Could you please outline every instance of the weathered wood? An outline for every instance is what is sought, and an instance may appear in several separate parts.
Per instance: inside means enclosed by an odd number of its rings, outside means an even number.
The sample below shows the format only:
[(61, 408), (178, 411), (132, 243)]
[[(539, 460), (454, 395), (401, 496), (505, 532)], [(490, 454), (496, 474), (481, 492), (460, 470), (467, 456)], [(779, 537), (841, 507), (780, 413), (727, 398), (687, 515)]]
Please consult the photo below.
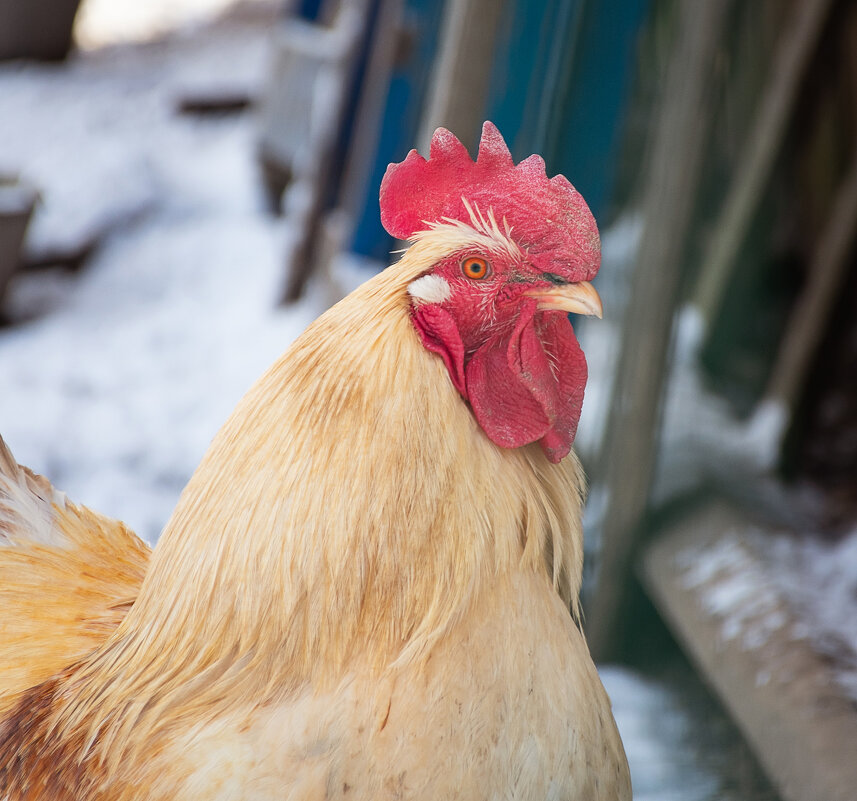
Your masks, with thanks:
[[(335, 212), (346, 218), (351, 229), (365, 199), (365, 187), (372, 169), (395, 60), (402, 34), (404, 10), (402, 0), (379, 0), (379, 4), (371, 51), (362, 85), (351, 138), (340, 184)], [(350, 234), (350, 230), (345, 233), (346, 237)]]
[(72, 45), (72, 32), (74, 20), (78, 10), (79, 0), (0, 0), (0, 60), (25, 58), (52, 61), (65, 59)]
[(647, 593), (737, 722), (785, 801), (853, 801), (857, 784), (857, 761), (854, 756), (857, 739), (857, 708), (838, 683), (830, 659), (814, 651), (809, 641), (795, 636), (799, 620), (746, 535), (761, 528), (721, 502), (715, 502), (671, 525), (644, 551), (640, 573)]
[(0, 302), (2, 302), (9, 280), (21, 262), (21, 250), (28, 224), (35, 205), (37, 195), (34, 189), (13, 179), (4, 181), (0, 177)]
[(343, 9), (329, 28), (299, 19), (286, 18), (278, 24), (272, 35), (273, 57), (268, 79), (259, 104), (259, 152), (262, 162), (274, 165), (286, 175), (312, 180), (322, 168), (324, 159), (336, 138), (337, 125), (345, 99), (347, 84), (364, 27), (365, 1), (361, 0)]
[(434, 67), (430, 93), (421, 127), (420, 150), (427, 154), (431, 135), (437, 127), (445, 127), (454, 132), (461, 142), (473, 152), (478, 142), (484, 115), (499, 24), (506, 3), (495, 0), (446, 0), (439, 50)]
[(770, 80), (759, 105), (759, 111), (737, 166), (719, 217), (710, 239), (711, 244), (700, 270), (692, 302), (701, 317), (704, 327), (708, 330), (719, 311), (723, 296), (738, 255), (768, 182), (783, 141), (801, 83), (834, 0), (801, 0), (793, 4), (791, 24), (784, 32), (770, 68)]
[[(283, 298), (284, 303), (294, 302), (300, 297), (307, 280), (315, 268), (316, 248), (323, 226), (323, 217), (338, 167), (335, 156), (339, 145), (350, 91), (353, 87), (355, 66), (361, 44), (366, 36), (367, 1), (355, 0), (341, 8), (328, 35), (326, 54), (317, 53), (298, 37), (289, 40), (289, 47), (302, 56), (313, 54), (316, 59), (324, 58), (309, 86), (300, 86), (299, 93), (309, 94), (309, 107), (303, 111), (304, 116), (295, 119), (295, 112), (301, 114), (290, 97), (293, 90), (298, 90), (285, 76), (287, 91), (279, 95), (287, 104), (276, 116), (283, 122), (288, 120), (297, 133), (291, 137), (282, 139), (281, 146), (292, 151), (290, 165), (294, 177), (303, 180), (309, 188), (307, 205), (298, 226), (299, 236), (288, 258), (288, 276)], [(303, 82), (305, 76), (293, 74), (291, 81)], [(266, 148), (271, 156), (271, 144)]]
[(602, 459), (595, 473), (595, 483), (603, 487), (607, 500), (607, 509), (600, 534), (601, 547), (595, 589), (587, 604), (587, 633), (592, 651), (598, 660), (614, 656), (621, 637), (621, 618), (635, 535), (645, 511), (655, 463), (660, 404), (664, 387), (673, 316), (679, 299), (682, 253), (696, 192), (705, 141), (714, 59), (732, 0), (711, 0), (705, 3), (683, 0), (677, 44), (669, 69), (658, 122), (654, 135), (643, 204), (645, 223), (636, 269), (633, 273), (629, 305), (625, 315), (619, 363)]
[[(315, 272), (328, 272), (330, 261), (339, 253), (353, 230), (353, 221), (362, 197), (362, 189), (371, 166), (381, 122), (381, 114), (387, 95), (401, 27), (403, 10), (401, 0), (378, 0), (366, 46), (368, 50), (364, 74), (357, 90), (356, 108), (350, 139), (343, 141), (341, 125), (335, 129), (340, 136), (341, 159), (326, 158), (319, 166), (315, 203), (293, 258), (285, 299), (289, 303), (300, 297), (311, 274)], [(341, 170), (341, 176), (334, 174), (337, 163)]]

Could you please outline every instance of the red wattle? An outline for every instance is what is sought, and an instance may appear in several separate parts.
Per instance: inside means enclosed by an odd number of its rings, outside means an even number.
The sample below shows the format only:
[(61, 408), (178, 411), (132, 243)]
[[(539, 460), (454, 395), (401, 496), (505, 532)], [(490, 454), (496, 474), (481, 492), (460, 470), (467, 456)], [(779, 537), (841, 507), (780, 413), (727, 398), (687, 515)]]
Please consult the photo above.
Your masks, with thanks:
[(585, 357), (578, 343), (566, 312), (542, 312), (536, 319), (535, 324), (538, 338), (551, 365), (556, 365), (556, 370), (551, 373), (554, 378), (551, 395), (554, 400), (556, 413), (551, 428), (540, 443), (550, 461), (558, 462), (570, 452), (580, 418), (588, 372)]
[(476, 419), (489, 438), (501, 447), (514, 449), (538, 440), (550, 462), (558, 462), (569, 453), (577, 429), (587, 374), (586, 362), (565, 312), (536, 312), (535, 300), (525, 303), (513, 329), (502, 332), (490, 339), (467, 360), (460, 336), (452, 314), (437, 306), (427, 305), (415, 309), (413, 320), (425, 347), (443, 358), (452, 381), (463, 397), (469, 401)]

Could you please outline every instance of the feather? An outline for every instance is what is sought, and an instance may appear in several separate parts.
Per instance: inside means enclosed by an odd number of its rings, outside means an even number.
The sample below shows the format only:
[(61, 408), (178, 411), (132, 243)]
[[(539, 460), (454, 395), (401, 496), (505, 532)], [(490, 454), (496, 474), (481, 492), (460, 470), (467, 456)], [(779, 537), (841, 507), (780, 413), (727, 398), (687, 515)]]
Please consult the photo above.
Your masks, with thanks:
[(95, 649), (118, 624), (134, 600), (148, 563), (149, 549), (122, 524), (72, 504), (45, 479), (18, 465), (4, 442), (0, 438), (0, 713), (10, 708), (23, 690), (40, 683)]

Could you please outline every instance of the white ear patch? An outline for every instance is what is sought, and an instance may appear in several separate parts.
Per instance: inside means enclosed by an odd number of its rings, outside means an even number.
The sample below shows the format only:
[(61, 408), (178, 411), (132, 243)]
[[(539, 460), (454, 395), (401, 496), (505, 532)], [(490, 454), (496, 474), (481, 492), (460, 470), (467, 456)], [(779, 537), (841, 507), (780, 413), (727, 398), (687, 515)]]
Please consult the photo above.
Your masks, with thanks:
[(415, 280), (408, 285), (408, 293), (417, 300), (429, 303), (441, 303), (449, 299), (451, 295), (451, 289), (449, 284), (443, 277), (433, 274), (429, 274)]

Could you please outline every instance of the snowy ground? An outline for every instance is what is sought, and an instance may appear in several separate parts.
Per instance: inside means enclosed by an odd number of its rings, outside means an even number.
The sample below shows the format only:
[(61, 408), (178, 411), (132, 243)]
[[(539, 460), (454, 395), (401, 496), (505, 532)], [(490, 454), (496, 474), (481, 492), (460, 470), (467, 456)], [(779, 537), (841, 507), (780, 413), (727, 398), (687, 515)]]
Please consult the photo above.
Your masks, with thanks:
[[(74, 35), (76, 43), (86, 50), (113, 44), (145, 41), (171, 32), (177, 29), (204, 24), (235, 4), (237, 0), (145, 0), (82, 0), (75, 22)], [(244, 0), (244, 2), (267, 2), (271, 0)]]
[(253, 157), (254, 129), (248, 116), (201, 120), (176, 115), (176, 101), (187, 86), (240, 86), (251, 93), (257, 89), (265, 68), (265, 39), (257, 25), (190, 38), (169, 46), (161, 44), (96, 52), (61, 66), (6, 66), (0, 73), (0, 171), (16, 171), (39, 187), (44, 199), (33, 221), (27, 247), (35, 254), (73, 249), (105, 229), (112, 231), (80, 276), (37, 274), (20, 278), (11, 287), (7, 309), (21, 317), (47, 304), (50, 312), (0, 335), (0, 371), (9, 390), (0, 395), (0, 429), (19, 460), (47, 474), (75, 500), (125, 520), (148, 540), (153, 541), (214, 432), (249, 385), (322, 308), (314, 298), (286, 311), (275, 306), (284, 278), (288, 225), (261, 214)]
[(801, 620), (800, 628), (792, 634), (796, 637), (809, 639), (816, 651), (827, 656), (835, 667), (839, 682), (857, 705), (857, 528), (837, 542), (831, 543), (817, 537), (796, 538), (792, 533), (766, 539), (762, 545), (772, 582), (789, 601)]
[(705, 767), (694, 730), (698, 723), (683, 710), (680, 696), (667, 683), (646, 677), (635, 671), (618, 666), (600, 666), (599, 673), (613, 704), (614, 715), (624, 743), (631, 770), (635, 801), (742, 801), (739, 797), (727, 792), (714, 767)]
[[(254, 131), (251, 114), (197, 120), (175, 114), (176, 100), (186, 88), (224, 87), (257, 93), (266, 65), (266, 25), (257, 24), (198, 29), (163, 42), (96, 50), (79, 55), (63, 66), (0, 65), (0, 172), (18, 172), (39, 187), (44, 196), (30, 233), (29, 250), (36, 255), (69, 248), (107, 231), (100, 247), (78, 275), (47, 271), (19, 277), (10, 288), (7, 309), (21, 323), (0, 331), (0, 429), (19, 461), (46, 475), (74, 500), (125, 520), (144, 537), (154, 540), (214, 432), (249, 385), (325, 305), (318, 290), (295, 308), (277, 308), (290, 226), (264, 215), (253, 157)], [(702, 757), (693, 731), (700, 723), (688, 714), (681, 696), (668, 684), (620, 667), (601, 668), (631, 762), (638, 801), (701, 801), (740, 798), (728, 792), (717, 766)], [(144, 37), (110, 21), (109, 3), (87, 0), (85, 20), (91, 44)], [(152, 24), (151, 31), (181, 21), (204, 1), (171, 4), (170, 18)]]

